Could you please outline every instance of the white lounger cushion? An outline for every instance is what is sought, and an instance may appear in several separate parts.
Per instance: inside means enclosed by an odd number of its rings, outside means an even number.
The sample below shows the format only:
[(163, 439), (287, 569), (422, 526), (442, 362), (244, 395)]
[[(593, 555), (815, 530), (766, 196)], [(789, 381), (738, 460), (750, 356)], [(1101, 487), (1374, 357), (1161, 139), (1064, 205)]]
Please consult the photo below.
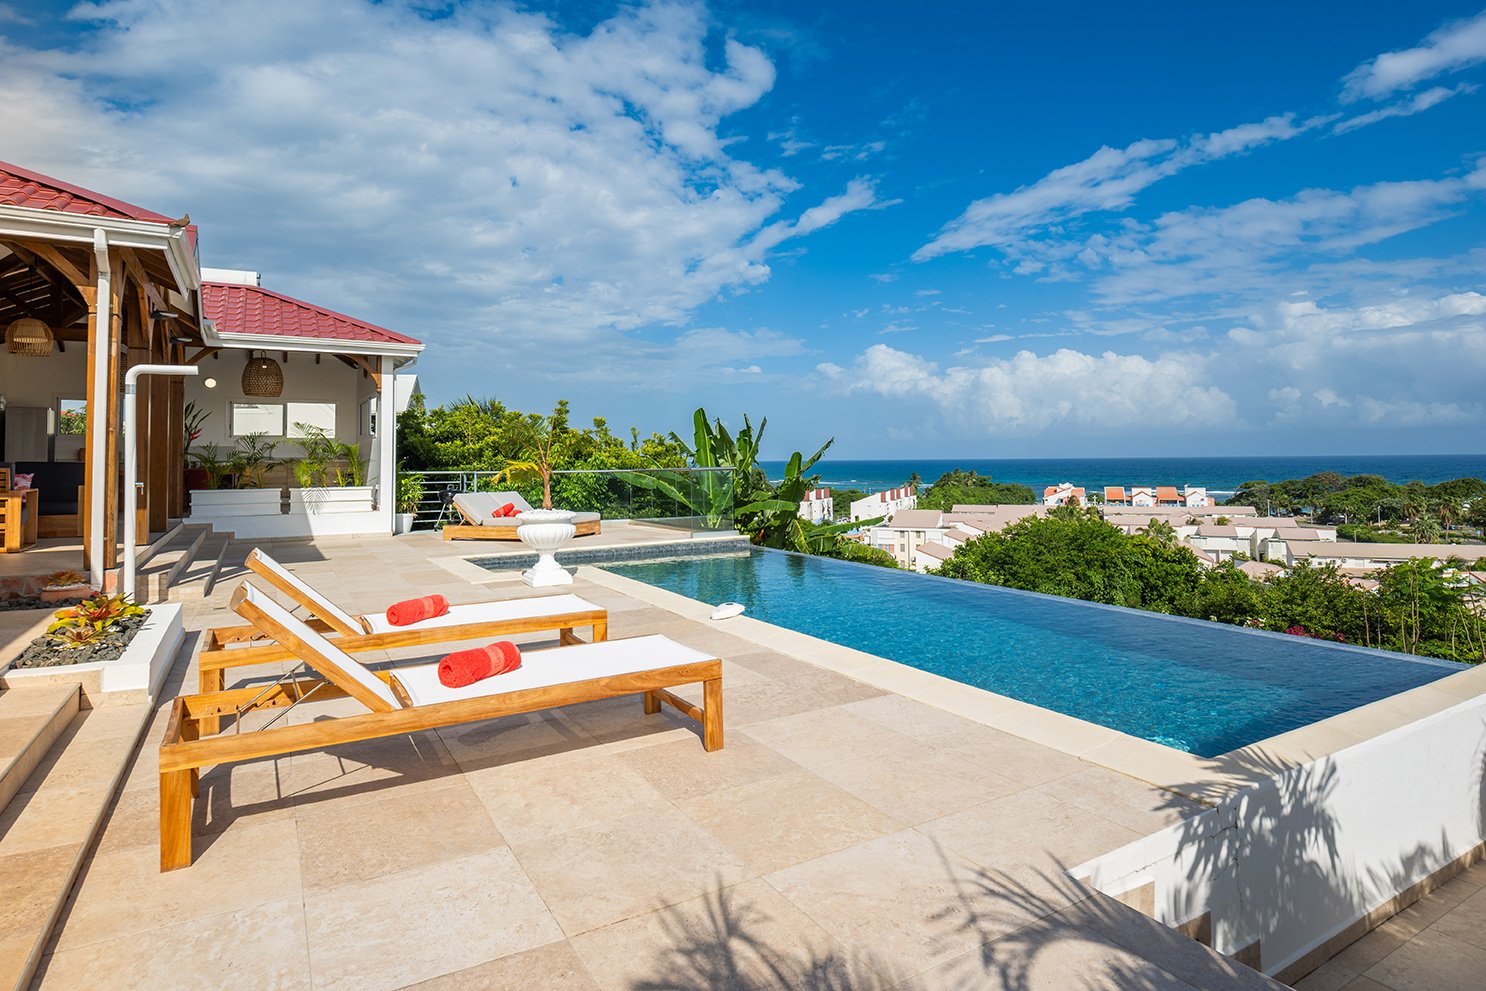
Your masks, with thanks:
[(389, 711), (403, 708), (389, 686), (360, 662), (336, 646), (334, 642), (311, 628), (302, 620), (285, 609), (276, 601), (247, 582), (243, 582), (242, 589), (245, 600), (300, 641), (305, 649), (300, 658), (325, 679), (350, 692), (354, 687), (375, 697), (386, 705)]
[(255, 549), (254, 554), (262, 564), (298, 591), (306, 600), (315, 603), (313, 611), (322, 619), (333, 614), (346, 628), (357, 630), (362, 628), (361, 622), (299, 578), (274, 559), (259, 549)]
[(662, 635), (640, 637), (561, 647), (523, 653), (521, 669), (489, 678), (461, 688), (447, 688), (439, 681), (437, 663), (396, 669), (395, 676), (415, 706), (484, 697), (713, 660), (712, 656), (677, 643)]
[(369, 614), (363, 618), (370, 634), (379, 634), (400, 631), (416, 631), (472, 624), (491, 623), (544, 617), (577, 612), (603, 612), (602, 608), (575, 595), (566, 595), (542, 596), (504, 601), (452, 605), (448, 614), (404, 626), (395, 626), (387, 621), (385, 613)]

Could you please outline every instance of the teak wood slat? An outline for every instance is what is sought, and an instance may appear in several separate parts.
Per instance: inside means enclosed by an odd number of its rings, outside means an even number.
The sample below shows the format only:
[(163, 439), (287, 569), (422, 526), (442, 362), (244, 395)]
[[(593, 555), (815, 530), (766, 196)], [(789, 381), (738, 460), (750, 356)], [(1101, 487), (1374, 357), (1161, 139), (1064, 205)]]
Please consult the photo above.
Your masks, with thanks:
[[(456, 504), (452, 506), (467, 523), (461, 524), (446, 524), (442, 529), (442, 540), (464, 539), (518, 541), (517, 527), (509, 526), (496, 527), (482, 526)], [(601, 533), (601, 519), (574, 525), (576, 536), (589, 536)]]
[[(252, 710), (279, 708), (292, 703), (299, 694), (316, 688), (316, 698), (334, 699), (349, 694), (344, 687), (313, 679), (277, 686), (266, 692), (254, 687), (176, 698), (159, 753), (161, 809), (161, 871), (189, 866), (192, 858), (190, 826), (200, 769), (211, 766), (277, 756), (628, 695), (643, 695), (645, 712), (659, 711), (654, 699), (664, 699), (701, 723), (704, 749), (711, 752), (723, 746), (722, 667), (718, 658), (697, 662), (494, 695), (316, 721), (312, 723), (220, 736), (207, 736), (200, 732), (204, 721), (246, 705)], [(702, 682), (705, 703), (698, 709), (666, 689)], [(396, 672), (377, 672), (382, 681), (391, 683)]]

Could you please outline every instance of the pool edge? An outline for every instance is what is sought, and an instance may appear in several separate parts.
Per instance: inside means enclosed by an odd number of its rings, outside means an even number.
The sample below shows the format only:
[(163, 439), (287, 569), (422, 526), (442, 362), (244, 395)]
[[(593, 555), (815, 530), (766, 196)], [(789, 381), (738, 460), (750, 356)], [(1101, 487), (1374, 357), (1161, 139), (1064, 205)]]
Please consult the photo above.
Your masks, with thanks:
[[(732, 635), (801, 660), (1139, 780), (1209, 806), (1285, 768), (1322, 758), (1486, 694), (1486, 666), (1471, 668), (1211, 758), (1200, 757), (1091, 722), (897, 662), (743, 615), (717, 625)], [(579, 565), (577, 576), (694, 620), (708, 621), (712, 605), (590, 565)]]

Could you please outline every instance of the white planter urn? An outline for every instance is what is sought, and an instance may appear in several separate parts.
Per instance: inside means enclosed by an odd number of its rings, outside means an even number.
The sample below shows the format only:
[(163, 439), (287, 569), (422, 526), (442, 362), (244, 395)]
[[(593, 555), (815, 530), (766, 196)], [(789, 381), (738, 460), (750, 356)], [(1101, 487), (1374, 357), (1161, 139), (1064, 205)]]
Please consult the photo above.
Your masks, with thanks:
[(523, 582), (530, 587), (543, 587), (572, 584), (573, 577), (556, 562), (555, 553), (569, 542), (575, 534), (575, 528), (571, 521), (574, 516), (572, 512), (556, 510), (529, 510), (521, 514), (521, 523), (517, 529), (518, 539), (539, 554), (537, 563), (522, 575)]

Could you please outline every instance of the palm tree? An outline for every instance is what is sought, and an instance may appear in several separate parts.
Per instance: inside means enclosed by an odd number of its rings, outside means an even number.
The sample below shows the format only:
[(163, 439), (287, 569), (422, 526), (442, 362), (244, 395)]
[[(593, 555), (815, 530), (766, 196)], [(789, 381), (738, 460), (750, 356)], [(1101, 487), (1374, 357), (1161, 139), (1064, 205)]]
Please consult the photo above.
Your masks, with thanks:
[(1148, 525), (1142, 528), (1142, 532), (1159, 546), (1169, 549), (1177, 546), (1179, 541), (1175, 530), (1168, 522), (1152, 519)]
[(1440, 527), (1436, 520), (1426, 515), (1422, 515), (1411, 524), (1411, 530), (1414, 536), (1422, 543), (1432, 543), (1440, 537)]

